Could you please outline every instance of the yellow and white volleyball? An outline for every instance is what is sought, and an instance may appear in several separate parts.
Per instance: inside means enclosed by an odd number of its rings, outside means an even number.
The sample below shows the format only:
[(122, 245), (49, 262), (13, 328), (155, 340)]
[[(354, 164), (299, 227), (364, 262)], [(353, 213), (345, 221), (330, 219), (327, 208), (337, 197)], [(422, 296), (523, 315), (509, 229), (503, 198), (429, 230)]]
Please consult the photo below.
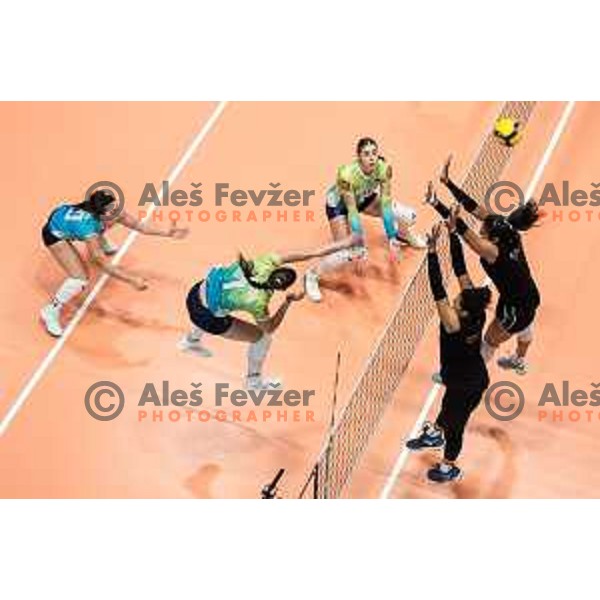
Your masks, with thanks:
[(494, 135), (501, 139), (509, 146), (513, 146), (522, 138), (522, 131), (520, 131), (520, 123), (514, 119), (509, 117), (500, 117), (495, 121), (494, 128)]

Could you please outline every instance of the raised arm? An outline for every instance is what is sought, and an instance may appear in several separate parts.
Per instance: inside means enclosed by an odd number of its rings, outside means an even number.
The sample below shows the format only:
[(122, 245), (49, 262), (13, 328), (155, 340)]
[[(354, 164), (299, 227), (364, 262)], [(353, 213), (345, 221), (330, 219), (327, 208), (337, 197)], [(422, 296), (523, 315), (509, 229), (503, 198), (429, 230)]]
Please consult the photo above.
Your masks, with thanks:
[(444, 285), (437, 252), (437, 243), (441, 229), (441, 223), (437, 223), (434, 227), (431, 234), (428, 239), (428, 271), (430, 286), (440, 320), (446, 332), (451, 333), (457, 332), (460, 328), (460, 321), (457, 312), (448, 300)]
[(449, 174), (450, 165), (452, 160), (452, 155), (447, 160), (444, 166), (439, 180), (447, 187), (457, 201), (470, 213), (474, 215), (477, 219), (482, 220), (489, 214), (487, 210), (452, 181)]
[(448, 221), (447, 225), (449, 229), (449, 234), (451, 261), (454, 273), (458, 280), (462, 291), (463, 290), (473, 288), (473, 284), (468, 274), (466, 266), (462, 244), (458, 235), (455, 230), (450, 230)]
[(434, 187), (432, 181), (429, 181), (427, 187), (424, 203), (429, 205), (440, 215), (442, 219), (447, 220), (450, 216), (450, 210), (444, 203), (440, 201), (435, 192)]
[(483, 238), (473, 231), (460, 216), (460, 206), (456, 205), (451, 212), (451, 215), (448, 220), (450, 230), (455, 230), (466, 242), (474, 251), (488, 262), (494, 263), (499, 255), (499, 251), (497, 246), (488, 240)]

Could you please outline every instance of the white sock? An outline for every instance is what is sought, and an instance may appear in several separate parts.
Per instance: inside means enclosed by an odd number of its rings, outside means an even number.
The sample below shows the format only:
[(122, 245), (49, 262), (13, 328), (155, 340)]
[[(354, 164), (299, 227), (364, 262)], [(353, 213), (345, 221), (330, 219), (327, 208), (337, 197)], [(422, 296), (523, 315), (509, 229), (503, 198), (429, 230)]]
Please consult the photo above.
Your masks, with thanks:
[(338, 268), (342, 265), (352, 261), (354, 255), (350, 249), (344, 249), (336, 252), (323, 258), (318, 264), (315, 271), (320, 275), (326, 272), (334, 270)]
[(187, 334), (186, 338), (189, 343), (197, 343), (201, 342), (201, 340), (205, 332), (197, 326), (193, 325)]
[(416, 221), (417, 216), (415, 211), (411, 207), (402, 204), (396, 201), (393, 201), (392, 206), (393, 213), (397, 220), (400, 227), (407, 229), (413, 225)]
[(82, 292), (87, 284), (87, 280), (73, 277), (68, 277), (63, 283), (53, 298), (52, 303), (57, 307), (61, 307), (73, 298)]
[(497, 348), (498, 347), (488, 344), (484, 339), (481, 346), (481, 354), (486, 364), (491, 360)]
[(248, 366), (248, 377), (260, 377), (262, 373), (262, 368), (267, 354), (272, 341), (272, 335), (265, 333), (262, 336), (257, 342), (250, 344), (247, 354)]

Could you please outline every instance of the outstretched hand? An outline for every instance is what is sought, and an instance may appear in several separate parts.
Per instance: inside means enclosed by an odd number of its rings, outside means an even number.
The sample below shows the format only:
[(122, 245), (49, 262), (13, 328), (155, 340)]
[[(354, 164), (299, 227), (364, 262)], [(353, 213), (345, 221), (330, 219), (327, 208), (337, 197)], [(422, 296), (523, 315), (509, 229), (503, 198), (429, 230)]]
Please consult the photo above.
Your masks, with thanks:
[(350, 264), (352, 271), (356, 276), (360, 277), (364, 276), (369, 256), (368, 249), (366, 246), (361, 244), (362, 245), (354, 246), (351, 250)]
[(142, 277), (135, 277), (131, 282), (132, 286), (138, 291), (143, 291), (147, 289), (148, 287), (148, 282)]
[(440, 175), (440, 180), (444, 185), (448, 184), (450, 180), (449, 171), (453, 156), (451, 154), (447, 159), (442, 169), (442, 171)]
[(177, 220), (171, 220), (170, 228), (167, 233), (167, 236), (176, 239), (182, 239), (186, 237), (189, 232), (188, 228), (177, 227)]
[(424, 203), (435, 207), (436, 199), (434, 187), (432, 181), (429, 181), (427, 185), (424, 201)]
[(450, 215), (446, 222), (446, 225), (448, 229), (449, 233), (454, 233), (456, 230), (456, 226), (458, 218), (460, 218), (461, 214), (461, 204), (455, 203), (450, 210)]
[(304, 298), (305, 294), (305, 293), (304, 289), (294, 292), (288, 292), (286, 295), (286, 300), (291, 303), (293, 302), (300, 301)]
[(401, 243), (399, 239), (389, 239), (389, 260), (393, 263), (401, 261), (403, 256)]
[(427, 237), (427, 247), (430, 252), (437, 252), (437, 247), (438, 241), (440, 237), (443, 225), (442, 222), (437, 222), (433, 227), (430, 233)]

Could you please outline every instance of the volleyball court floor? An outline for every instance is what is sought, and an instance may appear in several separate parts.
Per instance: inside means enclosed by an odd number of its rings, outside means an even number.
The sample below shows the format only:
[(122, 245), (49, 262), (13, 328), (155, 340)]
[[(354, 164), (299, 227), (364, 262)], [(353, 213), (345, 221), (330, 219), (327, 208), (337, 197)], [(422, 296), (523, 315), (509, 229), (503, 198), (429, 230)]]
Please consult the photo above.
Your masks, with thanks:
[[(282, 486), (285, 495), (293, 498), (308, 474), (329, 425), (336, 352), (342, 351), (338, 405), (342, 407), (362, 366), (423, 254), (409, 248), (400, 264), (389, 264), (381, 223), (366, 219), (370, 260), (362, 276), (346, 272), (325, 281), (323, 303), (295, 303), (275, 337), (265, 372), (281, 376), (286, 388), (316, 390), (310, 406), (314, 421), (139, 421), (136, 402), (147, 382), (190, 391), (192, 382), (208, 387), (219, 381), (239, 388), (245, 367), (245, 345), (211, 339), (212, 359), (180, 354), (175, 344), (186, 328), (185, 294), (210, 265), (234, 260), (241, 249), (247, 254), (321, 246), (330, 239), (322, 197), (339, 164), (351, 160), (355, 141), (364, 134), (375, 138), (394, 169), (393, 196), (416, 207), (419, 230), (427, 230), (435, 220), (432, 211), (421, 204), (426, 181), (435, 177), (448, 152), (455, 154), (454, 174), (463, 174), (502, 104), (495, 103), (212, 103), (6, 103), (0, 106), (0, 123), (6, 139), (0, 157), (5, 215), (2, 239), (4, 293), (0, 300), (0, 410), (3, 436), (0, 440), (0, 494), (4, 497), (162, 497), (255, 498), (279, 468), (287, 469)], [(536, 402), (546, 382), (567, 380), (587, 391), (596, 380), (598, 325), (595, 315), (597, 220), (559, 221), (551, 210), (542, 227), (526, 235), (526, 249), (542, 293), (542, 306), (531, 353), (532, 372), (517, 381), (531, 400), (518, 420), (498, 424), (480, 408), (467, 434), (463, 455), (464, 481), (442, 488), (425, 483), (424, 472), (432, 456), (403, 457), (401, 444), (424, 410), (438, 356), (434, 326), (423, 340), (347, 493), (353, 497), (518, 497), (595, 496), (600, 486), (594, 463), (598, 455), (597, 431), (600, 421), (539, 422)], [(201, 183), (212, 216), (202, 222), (194, 215), (182, 218), (191, 235), (181, 241), (138, 236), (127, 249), (122, 264), (147, 277), (151, 287), (140, 293), (115, 280), (104, 284), (75, 327), (59, 342), (48, 337), (38, 321), (38, 312), (63, 278), (40, 241), (40, 227), (60, 198), (78, 200), (90, 184), (100, 180), (119, 182), (131, 211), (145, 184), (173, 178), (171, 190)], [(600, 124), (600, 109), (595, 103), (578, 103), (544, 168), (542, 182), (569, 180), (573, 188), (589, 189), (595, 180), (593, 155)], [(231, 207), (225, 207), (225, 220), (216, 221), (211, 189), (224, 181), (233, 189), (268, 189), (270, 184), (317, 192), (306, 209), (314, 215), (263, 220), (263, 209), (241, 208), (241, 222), (234, 222)], [(522, 142), (516, 147), (505, 177), (526, 188), (543, 159), (565, 104), (539, 102)], [(85, 392), (94, 382), (115, 381), (125, 392), (124, 412), (111, 422), (94, 421), (84, 409)], [(111, 237), (124, 244), (127, 232), (113, 231)], [(160, 209), (154, 213), (167, 226), (168, 212)], [(492, 380), (508, 378), (493, 367)], [(247, 220), (252, 209), (258, 220)]]

